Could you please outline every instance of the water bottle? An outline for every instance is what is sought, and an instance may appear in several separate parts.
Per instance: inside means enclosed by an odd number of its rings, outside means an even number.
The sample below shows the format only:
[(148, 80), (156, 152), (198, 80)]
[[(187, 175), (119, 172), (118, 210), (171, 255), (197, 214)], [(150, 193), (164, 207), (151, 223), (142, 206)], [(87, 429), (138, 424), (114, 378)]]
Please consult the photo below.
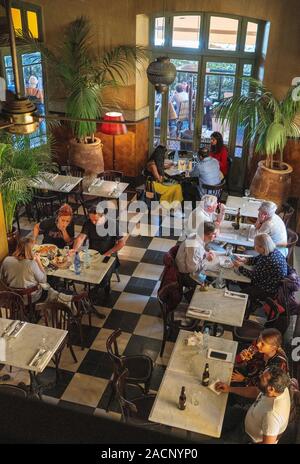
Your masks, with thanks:
[(90, 267), (90, 262), (89, 245), (89, 240), (87, 239), (85, 244), (84, 251), (84, 268), (87, 269)]
[(209, 338), (210, 334), (209, 327), (205, 327), (203, 333), (203, 352), (205, 356), (207, 352), (209, 343)]
[(75, 273), (76, 275), (80, 275), (81, 270), (81, 266), (80, 259), (78, 251), (76, 251), (74, 259), (74, 267)]

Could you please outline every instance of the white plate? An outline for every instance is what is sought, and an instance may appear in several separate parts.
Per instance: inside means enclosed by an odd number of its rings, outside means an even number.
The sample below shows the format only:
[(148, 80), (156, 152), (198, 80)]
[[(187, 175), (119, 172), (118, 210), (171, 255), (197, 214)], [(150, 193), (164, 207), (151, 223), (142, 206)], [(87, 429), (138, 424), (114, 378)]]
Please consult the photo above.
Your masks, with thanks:
[(223, 268), (230, 269), (234, 267), (234, 265), (232, 261), (229, 259), (231, 258), (223, 257), (224, 256), (220, 257), (220, 266)]
[[(51, 252), (57, 254), (58, 247), (56, 245), (52, 244), (43, 244), (39, 245), (34, 245), (32, 249), (34, 253), (35, 252), (40, 253), (41, 256), (45, 256), (45, 258), (48, 254), (48, 252)], [(49, 250), (47, 249), (49, 246)]]

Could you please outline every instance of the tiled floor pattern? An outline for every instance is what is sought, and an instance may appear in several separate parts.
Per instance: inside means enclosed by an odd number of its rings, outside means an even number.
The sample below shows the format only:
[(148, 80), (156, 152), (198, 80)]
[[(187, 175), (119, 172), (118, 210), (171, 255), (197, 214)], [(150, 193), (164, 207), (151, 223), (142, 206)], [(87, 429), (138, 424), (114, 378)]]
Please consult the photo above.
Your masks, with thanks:
[[(97, 302), (97, 308), (105, 315), (105, 319), (98, 319), (92, 316), (92, 327), (89, 327), (87, 318), (84, 322), (84, 350), (80, 346), (80, 339), (74, 340), (74, 349), (78, 360), (75, 364), (69, 350), (65, 347), (60, 364), (61, 376), (55, 388), (45, 391), (44, 400), (63, 407), (75, 409), (98, 415), (109, 417), (116, 420), (120, 420), (120, 411), (116, 400), (111, 405), (111, 410), (107, 414), (105, 410), (110, 392), (109, 380), (112, 374), (112, 366), (106, 350), (106, 340), (114, 329), (121, 328), (122, 334), (119, 340), (120, 352), (126, 355), (145, 354), (151, 357), (154, 363), (154, 369), (150, 391), (157, 392), (174, 345), (174, 341), (167, 341), (163, 358), (159, 357), (162, 335), (162, 321), (160, 317), (160, 310), (156, 297), (160, 277), (163, 270), (163, 257), (165, 252), (175, 245), (178, 237), (167, 238), (143, 236), (129, 238), (126, 245), (119, 253), (121, 263), (120, 272), (120, 282), (116, 282), (116, 275), (112, 277), (111, 293), (108, 298), (102, 294)], [(22, 381), (28, 384), (29, 378), (27, 372), (19, 369), (12, 369), (13, 384)], [(42, 375), (43, 381), (53, 380), (55, 370), (50, 365)], [(26, 236), (32, 229), (32, 224), (25, 219), (22, 223), (22, 235)], [(178, 434), (182, 437), (187, 432), (180, 430), (167, 428), (169, 432)], [(80, 232), (82, 226), (76, 225), (76, 232)], [(82, 224), (82, 216), (75, 221)], [(200, 437), (192, 434), (196, 440)], [(231, 338), (230, 332), (225, 335)], [(4, 374), (6, 367), (0, 373)]]

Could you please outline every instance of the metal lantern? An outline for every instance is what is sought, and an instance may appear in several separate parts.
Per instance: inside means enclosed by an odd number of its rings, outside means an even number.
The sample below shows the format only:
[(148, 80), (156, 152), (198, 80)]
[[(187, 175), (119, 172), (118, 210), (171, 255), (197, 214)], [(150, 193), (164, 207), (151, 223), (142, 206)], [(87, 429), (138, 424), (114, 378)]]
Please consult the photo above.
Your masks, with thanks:
[(157, 92), (162, 93), (167, 92), (169, 85), (173, 83), (176, 77), (176, 69), (175, 65), (171, 63), (169, 57), (158, 57), (154, 62), (150, 63), (147, 69), (147, 75), (150, 82), (154, 85)]

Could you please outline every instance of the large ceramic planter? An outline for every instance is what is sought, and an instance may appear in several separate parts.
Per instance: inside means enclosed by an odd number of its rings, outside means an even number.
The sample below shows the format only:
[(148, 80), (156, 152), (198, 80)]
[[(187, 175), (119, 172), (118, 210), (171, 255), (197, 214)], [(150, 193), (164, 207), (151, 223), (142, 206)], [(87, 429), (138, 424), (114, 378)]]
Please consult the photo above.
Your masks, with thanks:
[(74, 138), (70, 142), (70, 163), (83, 168), (87, 176), (100, 173), (104, 171), (104, 165), (102, 149), (102, 143), (99, 138), (95, 138), (93, 143), (78, 143)]
[(251, 196), (258, 198), (274, 201), (278, 206), (286, 202), (290, 194), (291, 188), (291, 176), (294, 169), (286, 163), (282, 163), (283, 169), (276, 169), (280, 163), (274, 162), (275, 169), (270, 169), (265, 166), (265, 161), (260, 161), (250, 187)]
[(18, 241), (19, 237), (19, 233), (17, 229), (14, 226), (12, 232), (8, 233), (7, 234), (7, 238), (9, 255), (12, 255), (16, 248)]

